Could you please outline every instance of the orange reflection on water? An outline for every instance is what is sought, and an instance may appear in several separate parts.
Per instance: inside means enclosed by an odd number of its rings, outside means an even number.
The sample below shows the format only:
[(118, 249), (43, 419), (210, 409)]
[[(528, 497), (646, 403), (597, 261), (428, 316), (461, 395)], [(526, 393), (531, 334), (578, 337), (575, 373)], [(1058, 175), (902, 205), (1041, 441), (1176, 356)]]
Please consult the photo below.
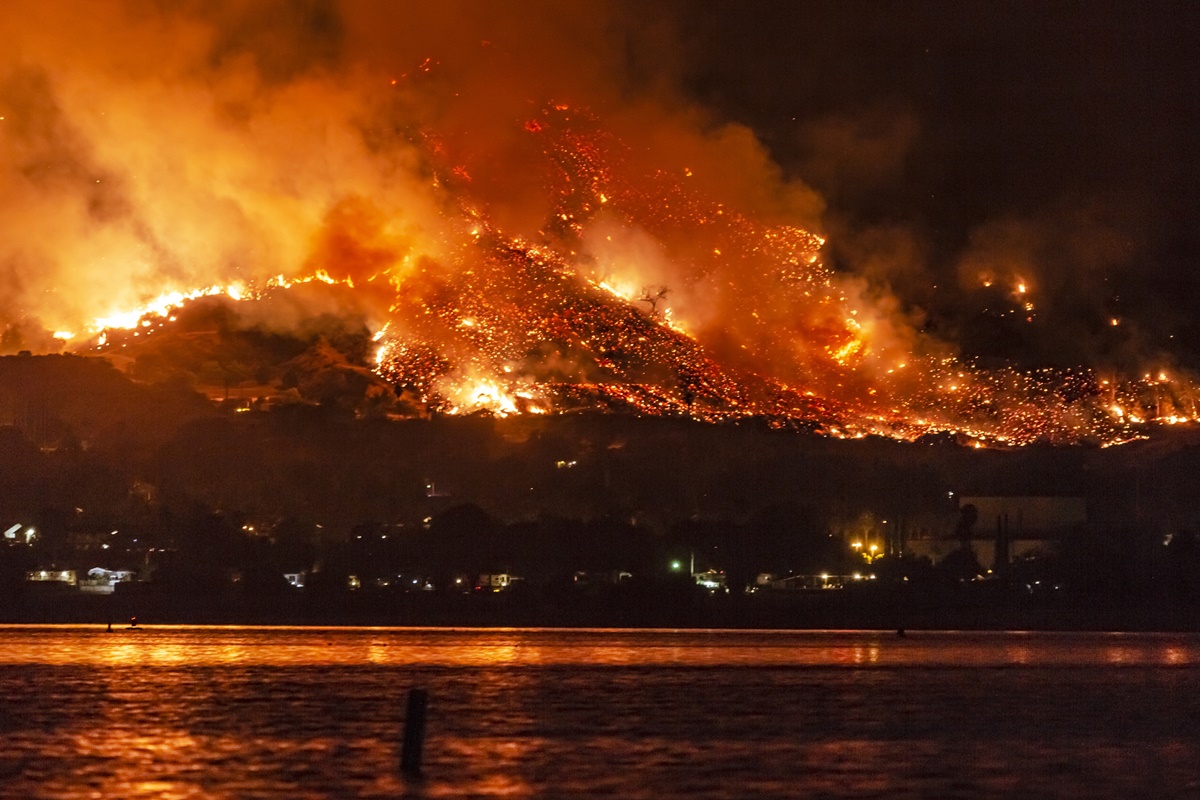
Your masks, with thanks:
[(1028, 665), (1033, 655), (1031, 649), (1026, 644), (1018, 644), (1012, 646), (1007, 649), (1008, 658), (1012, 663), (1020, 665)]
[(482, 629), (151, 626), (105, 634), (102, 628), (59, 626), (14, 626), (0, 629), (0, 664), (92, 665), (101, 667), (266, 666), (373, 666), (532, 667), (557, 666), (798, 666), (866, 668), (880, 666), (1190, 665), (1200, 661), (1200, 637), (1187, 634), (1138, 634), (978, 633), (910, 631), (905, 638), (884, 631), (742, 631), (578, 629)]
[(881, 652), (878, 642), (872, 642), (868, 644), (849, 642), (836, 642), (817, 647), (808, 648), (804, 651), (791, 654), (790, 660), (807, 665), (827, 664), (833, 666), (862, 666), (879, 664)]
[(1191, 663), (1188, 654), (1182, 647), (1174, 646), (1169, 646), (1164, 649), (1163, 658), (1163, 663), (1171, 665), (1185, 665)]
[(182, 800), (186, 798), (219, 796), (205, 791), (202, 783), (204, 775), (193, 770), (193, 778), (179, 774), (189, 771), (179, 767), (194, 763), (201, 743), (184, 731), (153, 729), (145, 733), (138, 733), (122, 727), (87, 728), (70, 738), (75, 755), (87, 759), (94, 764), (87, 775), (95, 797), (128, 798), (159, 798), (163, 800)]
[(1105, 659), (1109, 665), (1126, 665), (1134, 662), (1135, 653), (1131, 648), (1119, 646), (1113, 646), (1105, 649), (1104, 652)]
[(481, 664), (495, 665), (541, 663), (535, 651), (521, 647), (514, 642), (484, 644), (468, 656), (473, 661), (477, 661)]
[[(454, 737), (441, 740), (442, 758), (452, 763), (471, 765), (471, 773), (465, 782), (470, 788), (471, 797), (530, 797), (534, 790), (528, 774), (544, 748), (544, 742), (536, 737), (527, 737), (517, 740), (494, 738), (468, 738)], [(437, 781), (437, 763), (432, 763), (428, 771), (432, 779), (427, 784), (409, 785), (405, 797), (464, 797), (464, 781)]]

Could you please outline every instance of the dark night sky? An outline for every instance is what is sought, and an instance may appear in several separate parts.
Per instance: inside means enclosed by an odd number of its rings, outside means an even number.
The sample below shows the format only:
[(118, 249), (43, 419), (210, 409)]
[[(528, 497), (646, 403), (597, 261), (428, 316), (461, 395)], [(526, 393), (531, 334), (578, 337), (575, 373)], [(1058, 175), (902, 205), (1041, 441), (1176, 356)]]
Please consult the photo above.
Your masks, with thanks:
[[(687, 56), (686, 86), (698, 100), (757, 131), (787, 174), (814, 186), (828, 202), (826, 224), (835, 263), (875, 274), (976, 350), (1006, 356), (1004, 341), (1020, 338), (1025, 353), (1037, 338), (1074, 339), (1079, 347), (1043, 346), (1045, 358), (1114, 358), (1163, 348), (1194, 364), (1200, 349), (1200, 329), (1191, 319), (1199, 298), (1200, 110), (1200, 6), (1185, 2), (851, 2), (688, 3), (679, 14)], [(1001, 322), (979, 324), (983, 307), (995, 308), (1002, 298), (981, 296), (969, 264), (1015, 262), (1035, 278), (1044, 308), (1031, 333)], [(1138, 320), (1115, 338), (1103, 329), (1109, 314)]]

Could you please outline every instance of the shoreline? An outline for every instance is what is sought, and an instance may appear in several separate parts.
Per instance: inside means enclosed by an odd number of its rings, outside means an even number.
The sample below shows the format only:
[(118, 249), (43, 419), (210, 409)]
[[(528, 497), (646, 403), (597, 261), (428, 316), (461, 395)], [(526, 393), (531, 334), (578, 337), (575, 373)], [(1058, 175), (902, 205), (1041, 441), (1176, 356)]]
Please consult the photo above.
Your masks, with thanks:
[(374, 595), (325, 597), (298, 595), (264, 598), (215, 597), (203, 598), (141, 593), (136, 596), (64, 595), (25, 599), (0, 609), (0, 625), (51, 624), (122, 626), (136, 616), (140, 627), (156, 625), (262, 625), (355, 627), (368, 626), (441, 628), (664, 629), (930, 631), (940, 630), (989, 631), (1200, 633), (1200, 607), (1189, 603), (1168, 603), (1147, 599), (1121, 601), (1105, 598), (1065, 598), (1051, 602), (1023, 602), (1008, 597), (991, 602), (930, 603), (930, 598), (916, 598), (901, 609), (888, 595), (854, 597), (842, 592), (815, 592), (783, 597), (681, 595), (651, 598), (635, 594), (600, 597), (582, 595), (551, 600), (534, 592), (478, 595)]

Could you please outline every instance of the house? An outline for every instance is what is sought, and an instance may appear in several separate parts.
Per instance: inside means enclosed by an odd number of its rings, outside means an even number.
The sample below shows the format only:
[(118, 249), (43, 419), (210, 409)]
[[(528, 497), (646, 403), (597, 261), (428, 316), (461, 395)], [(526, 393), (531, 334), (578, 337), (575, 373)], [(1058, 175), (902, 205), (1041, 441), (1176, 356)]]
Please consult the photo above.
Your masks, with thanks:
[(78, 586), (77, 574), (75, 570), (61, 570), (54, 569), (50, 570), (39, 570), (26, 573), (26, 580), (31, 582), (46, 583), (59, 583), (71, 586)]
[(578, 586), (609, 584), (616, 585), (624, 583), (632, 578), (632, 573), (618, 569), (605, 571), (576, 571), (573, 576), (574, 583)]
[(705, 571), (692, 573), (692, 577), (696, 585), (714, 592), (720, 590), (725, 590), (726, 575), (711, 568)]
[(517, 582), (523, 580), (521, 577), (507, 573), (485, 573), (479, 575), (475, 588), (478, 591), (483, 591), (498, 592), (508, 590)]
[(826, 573), (816, 574), (799, 574), (778, 578), (772, 578), (765, 583), (756, 583), (756, 589), (768, 589), (774, 591), (818, 590), (841, 589), (854, 584), (875, 580), (875, 573), (867, 574), (860, 572), (847, 575)]
[(82, 592), (94, 594), (110, 594), (114, 592), (116, 584), (134, 580), (135, 574), (132, 570), (111, 570), (99, 567), (95, 567), (88, 570), (86, 577), (79, 580), (78, 585)]

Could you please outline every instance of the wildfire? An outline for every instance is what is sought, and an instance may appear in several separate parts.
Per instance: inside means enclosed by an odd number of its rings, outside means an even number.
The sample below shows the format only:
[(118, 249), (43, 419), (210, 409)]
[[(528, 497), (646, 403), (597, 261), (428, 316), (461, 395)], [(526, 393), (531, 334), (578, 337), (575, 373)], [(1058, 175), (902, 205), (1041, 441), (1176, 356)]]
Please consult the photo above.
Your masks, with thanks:
[[(91, 337), (109, 330), (134, 330), (140, 328), (149, 328), (157, 322), (172, 321), (174, 312), (190, 301), (208, 297), (222, 297), (237, 301), (261, 298), (268, 290), (277, 288), (284, 289), (315, 282), (331, 285), (339, 285), (354, 288), (354, 280), (348, 277), (337, 280), (322, 268), (310, 274), (291, 278), (280, 275), (275, 276), (260, 285), (238, 282), (222, 285), (214, 285), (198, 289), (168, 291), (132, 309), (117, 311), (93, 319), (84, 326), (85, 335)], [(74, 332), (56, 331), (52, 336), (67, 344), (81, 337)], [(380, 331), (378, 336), (382, 336), (385, 331)]]
[[(118, 311), (105, 316), (95, 318), (86, 327), (87, 333), (95, 333), (109, 329), (134, 329), (149, 317), (167, 318), (172, 311), (178, 308), (186, 302), (197, 298), (224, 295), (236, 300), (241, 299), (246, 295), (245, 287), (239, 284), (226, 286), (213, 286), (187, 291), (174, 291), (166, 292), (140, 306), (130, 310)], [(73, 335), (66, 339), (74, 339)]]
[(459, 403), (452, 409), (452, 413), (468, 412), (484, 408), (488, 409), (501, 416), (518, 413), (518, 409), (515, 399), (497, 384), (489, 380), (484, 380), (469, 386), (465, 391), (448, 391), (448, 398), (452, 401), (459, 399)]
[[(541, 143), (554, 174), (550, 191), (554, 206), (538, 242), (507, 235), (490, 219), (485, 205), (473, 196), (467, 166), (442, 162), (439, 147), (430, 147), (436, 185), (446, 194), (447, 227), (460, 233), (440, 262), (413, 260), (401, 271), (379, 273), (396, 293), (388, 321), (373, 333), (372, 367), (401, 391), (409, 391), (428, 407), (449, 414), (491, 413), (502, 416), (591, 408), (648, 415), (687, 415), (706, 422), (757, 416), (776, 426), (819, 430), (836, 437), (953, 435), (969, 447), (1014, 446), (1039, 441), (1120, 443), (1135, 438), (1146, 423), (1180, 424), (1198, 421), (1194, 386), (1163, 371), (1130, 380), (1102, 379), (1088, 369), (1058, 370), (979, 369), (926, 342), (896, 322), (881, 308), (859, 297), (819, 258), (824, 239), (798, 227), (760, 222), (692, 189), (694, 171), (623, 172), (621, 147), (575, 109), (559, 103), (521, 126)], [(77, 334), (61, 330), (53, 335), (68, 343), (88, 336), (103, 347), (109, 328), (151, 332), (189, 301), (216, 295), (243, 302), (309, 282), (363, 289), (323, 268), (290, 277), (165, 292), (135, 308), (97, 316)], [(601, 224), (651, 237), (670, 253), (671, 283), (635, 258), (611, 274), (587, 248), (587, 234)], [(1018, 277), (1012, 287), (1026, 313), (1034, 312), (1029, 283)], [(707, 322), (707, 301), (720, 306), (721, 323)]]

